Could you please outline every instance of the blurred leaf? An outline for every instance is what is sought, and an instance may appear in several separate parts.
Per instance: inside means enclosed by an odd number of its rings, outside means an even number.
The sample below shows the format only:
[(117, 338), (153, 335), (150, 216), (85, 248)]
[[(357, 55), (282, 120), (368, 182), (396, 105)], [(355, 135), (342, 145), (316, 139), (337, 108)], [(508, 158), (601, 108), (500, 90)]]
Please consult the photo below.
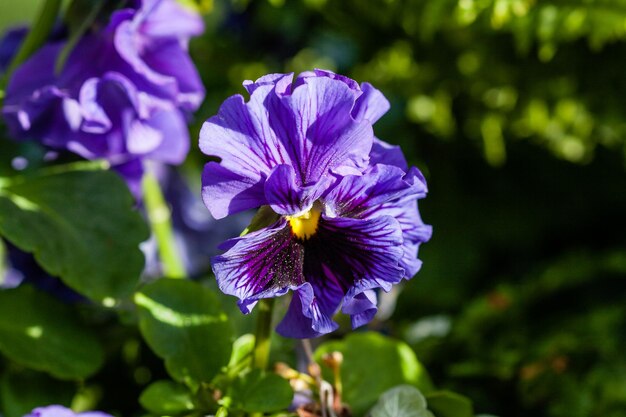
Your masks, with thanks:
[(228, 364), (229, 368), (237, 365), (247, 358), (251, 357), (252, 353), (254, 349), (255, 340), (255, 336), (251, 334), (245, 334), (234, 340), (232, 352), (231, 357)]
[[(336, 351), (343, 353), (344, 359), (341, 369), (341, 375), (344, 392), (344, 399), (357, 415), (365, 412), (374, 404), (381, 394), (392, 387), (402, 384), (412, 384), (424, 392), (428, 392), (431, 388), (430, 378), (410, 347), (401, 341), (394, 340), (373, 332), (351, 333), (342, 341), (332, 341), (324, 343), (318, 347), (315, 353), (315, 358), (318, 362), (324, 354)], [(327, 373), (325, 379), (332, 380), (331, 374)]]
[(84, 378), (94, 373), (102, 365), (104, 353), (93, 331), (79, 322), (72, 308), (43, 293), (39, 292), (28, 286), (22, 286), (15, 289), (0, 291), (0, 351), (14, 361), (36, 370), (44, 371), (63, 379), (77, 379)]
[(40, 2), (24, 2), (20, 0), (3, 0), (2, 3), (0, 17), (0, 32), (3, 32), (11, 27), (28, 24), (35, 17), (37, 12), (40, 7)]
[(436, 417), (471, 417), (474, 415), (471, 401), (467, 398), (461, 395), (447, 391), (437, 391), (426, 394), (426, 399), (428, 403), (428, 408), (435, 413)]
[(235, 380), (229, 393), (232, 400), (232, 408), (248, 412), (269, 412), (287, 409), (291, 403), (293, 398), (293, 391), (288, 381), (277, 375), (272, 373), (265, 373), (258, 370), (254, 370)]
[(115, 173), (107, 171), (69, 171), (40, 176), (15, 178), (0, 184), (0, 234), (22, 250), (34, 253), (36, 259), (47, 272), (62, 279), (70, 287), (94, 300), (110, 302), (130, 294), (136, 284), (144, 263), (139, 244), (148, 237), (146, 225), (133, 207), (132, 198), (126, 186)]
[(195, 282), (171, 279), (163, 279), (146, 286), (139, 292), (135, 294), (135, 302), (139, 308), (140, 324), (141, 333), (154, 352), (165, 360), (166, 367), (172, 378), (191, 386), (195, 386), (200, 382), (210, 382), (222, 368), (227, 365), (231, 354), (232, 332), (231, 326), (226, 316), (222, 311), (217, 298), (210, 290)]
[(148, 411), (156, 415), (178, 415), (193, 410), (194, 406), (193, 402), (192, 395), (188, 388), (175, 382), (164, 380), (153, 382), (142, 393), (139, 399), (140, 404)]
[(427, 403), (420, 391), (415, 387), (407, 385), (402, 385), (391, 389), (385, 392), (379, 399), (377, 404), (373, 407), (368, 416), (371, 417), (433, 417), (432, 413), (429, 412), (426, 407)]
[(6, 371), (0, 380), (1, 413), (6, 417), (22, 417), (31, 412), (34, 408), (49, 404), (57, 404), (65, 406), (69, 406), (75, 391), (73, 384), (56, 380), (44, 374), (28, 371), (18, 373)]

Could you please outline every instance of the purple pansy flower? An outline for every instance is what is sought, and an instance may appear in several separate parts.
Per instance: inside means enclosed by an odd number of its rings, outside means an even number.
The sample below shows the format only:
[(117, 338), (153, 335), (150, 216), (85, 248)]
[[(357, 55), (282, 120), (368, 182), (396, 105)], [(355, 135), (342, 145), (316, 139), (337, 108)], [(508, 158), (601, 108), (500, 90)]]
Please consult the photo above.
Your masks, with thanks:
[(202, 18), (172, 0), (145, 0), (137, 3), (137, 7), (122, 9), (113, 13), (108, 24), (103, 30), (87, 34), (72, 51), (59, 74), (55, 72), (57, 60), (67, 41), (49, 42), (16, 70), (7, 88), (3, 113), (13, 136), (18, 139), (36, 139), (51, 147), (69, 150), (87, 159), (105, 158), (127, 179), (132, 190), (138, 193), (139, 181), (143, 173), (142, 160), (153, 160), (173, 164), (182, 163), (190, 147), (186, 119), (187, 115), (199, 106), (204, 96), (204, 90), (199, 76), (187, 52), (188, 39), (203, 32)]
[(383, 94), (365, 82), (360, 86), (351, 79), (325, 71), (301, 73), (294, 82), (292, 74), (272, 74), (244, 84), (251, 97), (247, 104), (239, 94), (224, 101), (217, 115), (207, 120), (200, 134), (200, 147), (205, 154), (220, 158), (221, 162), (208, 162), (203, 173), (203, 199), (213, 216), (219, 218), (250, 208), (269, 207), (276, 216), (270, 225), (224, 243), (225, 253), (212, 259), (212, 266), (221, 290), (240, 299), (239, 306), (244, 313), (249, 313), (259, 299), (280, 296), (292, 290), (293, 296), (288, 312), (276, 330), (284, 336), (302, 338), (314, 337), (334, 331), (338, 327), (331, 317), (340, 309), (351, 316), (353, 327), (361, 326), (372, 319), (377, 309), (376, 289), (389, 291), (393, 284), (412, 277), (421, 266), (416, 257), (419, 244), (430, 239), (431, 228), (423, 223), (418, 213), (416, 199), (424, 197), (427, 191), (424, 178), (416, 168), (408, 168), (400, 149), (374, 138), (372, 126), (390, 107)]
[(79, 413), (74, 413), (71, 409), (58, 405), (49, 405), (51, 406), (41, 407), (36, 408), (30, 413), (24, 417), (113, 417), (110, 415), (102, 412), (96, 411), (90, 411)]

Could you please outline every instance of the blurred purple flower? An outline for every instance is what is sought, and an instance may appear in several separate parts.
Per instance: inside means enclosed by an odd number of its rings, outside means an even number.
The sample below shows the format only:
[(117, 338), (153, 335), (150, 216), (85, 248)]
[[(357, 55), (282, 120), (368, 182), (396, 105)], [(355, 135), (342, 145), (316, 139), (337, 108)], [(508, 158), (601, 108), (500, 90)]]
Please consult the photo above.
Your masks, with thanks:
[(179, 165), (185, 158), (189, 148), (189, 140), (185, 117), (199, 106), (204, 96), (203, 85), (187, 51), (188, 39), (203, 32), (203, 23), (200, 16), (186, 9), (173, 0), (145, 0), (137, 3), (137, 7), (119, 10), (113, 13), (107, 26), (100, 31), (87, 34), (72, 51), (60, 73), (55, 73), (55, 66), (66, 41), (48, 43), (15, 71), (8, 85), (3, 113), (13, 136), (18, 139), (36, 139), (51, 147), (68, 150), (88, 159), (106, 158), (127, 180), (132, 190), (137, 193), (143, 170), (142, 160), (152, 160)]
[(408, 168), (400, 149), (374, 138), (372, 126), (390, 107), (383, 94), (366, 83), (360, 85), (348, 78), (325, 71), (301, 73), (294, 82), (292, 74), (272, 74), (244, 84), (251, 96), (247, 104), (241, 95), (232, 96), (224, 102), (217, 115), (206, 121), (200, 135), (200, 147), (205, 154), (221, 158), (220, 162), (208, 162), (203, 173), (203, 199), (213, 216), (219, 218), (252, 208), (269, 207), (275, 215), (270, 225), (224, 243), (225, 253), (212, 259), (212, 266), (221, 290), (240, 299), (239, 308), (248, 314), (259, 299), (294, 293), (289, 310), (276, 330), (284, 336), (302, 338), (314, 337), (334, 331), (338, 325), (331, 319), (341, 305), (343, 313), (351, 315), (353, 328), (369, 322), (377, 311), (376, 289), (389, 290), (403, 279), (412, 277), (420, 267), (420, 261), (416, 258), (419, 244), (430, 239), (431, 228), (423, 223), (418, 213), (416, 199), (425, 197), (427, 191), (424, 178), (417, 168)]
[(90, 411), (86, 412), (78, 413), (73, 412), (72, 410), (62, 406), (56, 405), (51, 405), (49, 406), (36, 408), (29, 414), (24, 417), (113, 417), (108, 414), (102, 412), (96, 411)]

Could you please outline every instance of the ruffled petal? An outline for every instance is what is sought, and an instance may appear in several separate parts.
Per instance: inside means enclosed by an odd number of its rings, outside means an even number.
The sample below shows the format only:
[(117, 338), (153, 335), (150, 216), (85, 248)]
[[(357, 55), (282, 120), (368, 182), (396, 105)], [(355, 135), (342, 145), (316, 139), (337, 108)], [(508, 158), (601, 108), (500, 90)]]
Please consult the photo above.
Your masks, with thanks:
[[(156, 87), (168, 96), (173, 97), (177, 94), (177, 88), (176, 79), (160, 73), (151, 68), (143, 58), (142, 54), (147, 47), (141, 44), (146, 41), (142, 35), (138, 32), (136, 26), (131, 19), (120, 22), (115, 31), (114, 40), (115, 50), (130, 68), (126, 69), (126, 73), (135, 73), (135, 78), (143, 77), (144, 81), (142, 87)], [(136, 81), (142, 81), (141, 79)]]
[[(248, 200), (258, 195), (257, 184), (261, 187), (274, 166), (290, 162), (278, 139), (269, 125), (263, 101), (271, 91), (271, 86), (261, 86), (255, 91), (248, 104), (244, 103), (243, 97), (238, 95), (228, 98), (221, 106), (218, 114), (205, 122), (200, 133), (200, 149), (206, 154), (221, 158), (221, 164), (208, 164), (205, 168), (205, 177), (219, 181), (219, 175), (226, 175), (230, 178), (240, 178), (242, 183), (237, 186), (236, 197), (242, 200)], [(227, 198), (220, 198), (224, 205), (217, 207), (215, 203), (208, 207), (215, 219), (237, 212), (239, 205), (229, 205)], [(213, 184), (202, 183), (204, 187), (212, 187)], [(220, 170), (212, 173), (211, 170)], [(264, 204), (263, 198), (260, 205)]]
[(313, 71), (309, 71), (301, 73), (295, 83), (296, 86), (302, 84), (306, 78), (313, 77), (325, 77), (340, 81), (347, 85), (351, 89), (359, 93), (358, 97), (352, 110), (352, 117), (356, 120), (367, 119), (372, 124), (379, 120), (389, 109), (390, 105), (388, 101), (381, 92), (368, 83), (363, 83), (360, 85), (354, 80), (348, 77), (326, 70), (316, 69)]
[(185, 41), (192, 37), (201, 35), (204, 31), (204, 25), (202, 17), (197, 13), (184, 7), (175, 1), (151, 0), (143, 0), (140, 10), (135, 19), (136, 24), (140, 24), (142, 33), (151, 37), (158, 38), (179, 38)]
[(408, 165), (400, 146), (392, 145), (377, 138), (374, 138), (374, 142), (370, 154), (370, 165), (383, 164), (396, 166), (407, 172)]
[(221, 219), (231, 214), (237, 213), (246, 210), (259, 207), (265, 204), (264, 183), (264, 178), (255, 179), (247, 177), (233, 172), (225, 168), (217, 162), (210, 162), (205, 165), (202, 176), (202, 197), (205, 204), (214, 218)]
[(403, 241), (400, 227), (396, 219), (389, 216), (382, 216), (370, 219), (340, 218), (329, 218), (323, 215), (316, 233), (306, 244), (305, 275), (308, 282), (318, 282), (324, 286), (333, 285), (343, 289), (345, 293), (356, 282), (362, 279), (381, 279), (381, 286), (385, 286), (385, 282), (393, 283), (400, 281), (402, 271), (397, 265), (397, 260), (402, 254), (401, 248)]
[(375, 291), (371, 290), (367, 290), (357, 293), (351, 291), (344, 299), (342, 307), (342, 312), (351, 316), (351, 320), (352, 328), (357, 328), (370, 322), (374, 317), (378, 310), (377, 305), (377, 296)]
[[(313, 290), (314, 299), (303, 297), (298, 301), (305, 317), (310, 320), (311, 327), (317, 320), (321, 324), (319, 328), (312, 327), (316, 336), (334, 330), (335, 326), (330, 318), (336, 313), (342, 301), (347, 304), (346, 309), (347, 314), (356, 315), (355, 323), (363, 324), (365, 319), (370, 320), (375, 313), (375, 305), (364, 305), (359, 294), (374, 288), (381, 288), (387, 291), (402, 278), (404, 271), (398, 264), (398, 260), (402, 255), (402, 242), (401, 231), (397, 222), (392, 217), (385, 216), (374, 219), (366, 220), (346, 218), (321, 218), (317, 233), (310, 239), (305, 242), (304, 275)], [(281, 332), (290, 337), (313, 337), (306, 329), (306, 336), (297, 336), (295, 330), (288, 334), (291, 321), (298, 323), (303, 321), (303, 317), (291, 318), (287, 317)], [(296, 315), (297, 308), (293, 306), (289, 311)]]
[(292, 94), (281, 97), (282, 108), (278, 107), (272, 109), (270, 120), (273, 128), (284, 141), (285, 146), (296, 170), (302, 176), (303, 182), (314, 182), (330, 170), (343, 166), (361, 168), (366, 167), (373, 140), (373, 131), (369, 121), (355, 121), (350, 115), (358, 94), (344, 83), (327, 77), (309, 77), (304, 79), (304, 84), (295, 88)]
[(265, 184), (265, 193), (267, 204), (271, 206), (274, 211), (282, 215), (295, 215), (307, 211), (312, 207), (314, 202), (328, 189), (333, 180), (328, 177), (324, 177), (314, 184), (302, 186), (298, 185), (296, 174), (292, 166), (286, 165), (278, 165), (270, 175)]
[(334, 215), (347, 216), (362, 218), (375, 218), (379, 216), (391, 216), (397, 220), (402, 231), (403, 241), (403, 252), (400, 263), (405, 272), (405, 278), (411, 278), (419, 269), (422, 262), (416, 259), (419, 244), (429, 240), (432, 233), (432, 228), (424, 224), (419, 214), (416, 200), (425, 196), (427, 189), (425, 180), (419, 170), (413, 167), (405, 175), (403, 170), (395, 166), (389, 165), (376, 165), (361, 176), (345, 176), (324, 198), (327, 210)]
[(358, 99), (352, 112), (353, 117), (357, 120), (366, 119), (372, 124), (373, 124), (377, 121), (389, 110), (390, 106), (389, 102), (380, 91), (376, 89), (369, 83), (362, 83), (361, 86), (362, 94)]
[(181, 112), (173, 108), (156, 110), (148, 119), (145, 123), (153, 129), (160, 132), (162, 138), (158, 145), (149, 155), (150, 159), (171, 164), (179, 164), (184, 161), (189, 151), (190, 143), (189, 132), (186, 121)]
[(242, 83), (244, 87), (251, 96), (259, 86), (266, 86), (275, 87), (275, 92), (279, 95), (290, 94), (293, 77), (293, 73), (289, 73), (285, 74), (281, 73), (275, 73), (263, 76), (255, 81), (247, 80)]
[[(352, 119), (350, 112), (358, 95), (344, 83), (327, 77), (316, 77), (308, 78), (290, 94), (280, 94), (276, 89), (286, 89), (291, 79), (290, 75), (275, 74), (245, 85), (252, 93), (248, 103), (239, 95), (231, 97), (224, 102), (217, 115), (206, 121), (200, 135), (200, 148), (205, 154), (221, 158), (221, 165), (234, 176), (243, 177), (248, 184), (264, 183), (277, 165), (291, 165), (295, 171), (294, 188), (312, 186), (330, 176), (332, 170), (350, 169), (363, 170), (366, 166), (373, 139), (372, 128), (368, 121), (357, 122)], [(280, 191), (275, 187), (269, 186), (268, 195), (274, 195), (271, 190)], [(220, 208), (228, 214), (235, 213), (227, 208)], [(293, 180), (287, 176), (282, 176), (283, 180)], [(300, 207), (307, 204), (299, 201)], [(240, 193), (247, 193), (243, 187)]]
[(400, 264), (405, 270), (405, 278), (409, 279), (417, 273), (421, 266), (421, 262), (417, 257), (419, 246), (422, 243), (429, 241), (432, 235), (432, 226), (424, 224), (418, 210), (418, 202), (414, 200), (409, 200), (405, 201), (393, 201), (382, 205), (375, 210), (375, 215), (385, 215), (394, 217), (399, 223), (402, 230), (403, 238), (403, 254)]
[(197, 109), (201, 104), (205, 94), (204, 88), (202, 82), (193, 62), (187, 51), (181, 45), (179, 39), (166, 39), (152, 42), (143, 52), (142, 58), (148, 68), (154, 72), (166, 77), (161, 79), (166, 87), (171, 83), (171, 93), (183, 110), (193, 111)]
[(400, 201), (425, 197), (426, 191), (426, 185), (421, 173), (415, 168), (411, 168), (407, 174), (399, 168), (388, 165), (376, 165), (360, 176), (352, 175), (343, 177), (340, 181), (324, 198), (327, 208), (336, 216), (365, 217), (364, 212), (369, 216), (374, 214), (376, 209), (385, 203), (393, 201)]
[(276, 328), (277, 333), (285, 337), (298, 338), (314, 338), (332, 332), (338, 328), (338, 324), (332, 320), (332, 313), (324, 312), (318, 298), (315, 296), (313, 287), (309, 283), (305, 283), (294, 291), (293, 296), (286, 315)]
[(284, 220), (280, 220), (274, 226), (256, 231), (237, 239), (235, 244), (224, 254), (214, 257), (211, 262), (219, 287), (224, 293), (238, 297), (240, 301), (239, 305), (244, 313), (248, 313), (253, 303), (262, 298), (269, 298), (285, 294), (290, 289), (294, 289), (305, 283), (302, 271), (304, 260), (304, 251), (302, 245), (293, 238), (289, 228)]

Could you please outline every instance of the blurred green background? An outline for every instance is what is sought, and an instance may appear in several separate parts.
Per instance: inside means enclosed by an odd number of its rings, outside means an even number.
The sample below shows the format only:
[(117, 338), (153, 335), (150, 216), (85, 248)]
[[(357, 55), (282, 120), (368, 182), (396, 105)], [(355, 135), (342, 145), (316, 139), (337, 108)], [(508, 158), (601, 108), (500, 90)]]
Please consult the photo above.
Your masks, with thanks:
[[(301, 71), (317, 67), (333, 70), (379, 87), (391, 102), (391, 111), (374, 126), (377, 137), (402, 146), (409, 160), (426, 174), (431, 194), (420, 205), (424, 220), (434, 226), (433, 240), (422, 247), (423, 270), (398, 293), (385, 298), (387, 318), (371, 325), (410, 343), (438, 385), (472, 397), (477, 412), (509, 417), (626, 417), (626, 182), (624, 166), (626, 125), (626, 0), (201, 0), (207, 23), (206, 35), (193, 41), (191, 50), (207, 87), (207, 98), (192, 127), (194, 138), (203, 120), (214, 114), (226, 96), (243, 92), (240, 82), (272, 72)], [(26, 20), (41, 2), (30, 0), (0, 0), (0, 27)], [(185, 168), (198, 173), (205, 158), (195, 149)]]

